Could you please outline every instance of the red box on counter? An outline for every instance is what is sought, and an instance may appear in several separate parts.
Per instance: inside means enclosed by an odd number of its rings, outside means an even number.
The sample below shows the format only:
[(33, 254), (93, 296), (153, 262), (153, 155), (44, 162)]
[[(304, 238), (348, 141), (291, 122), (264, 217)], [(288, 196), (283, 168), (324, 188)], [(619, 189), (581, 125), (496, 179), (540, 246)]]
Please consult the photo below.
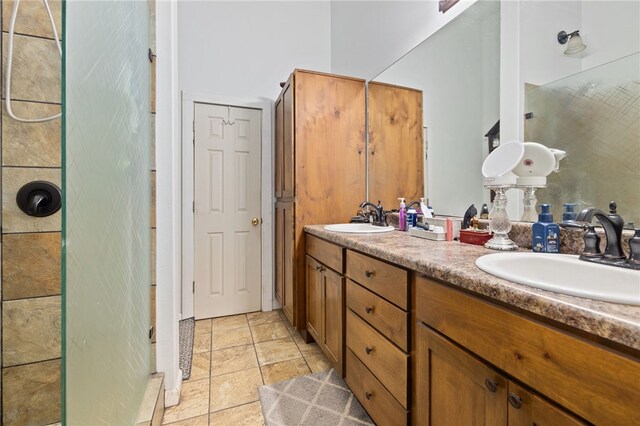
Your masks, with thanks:
[(478, 245), (483, 245), (492, 238), (492, 233), (488, 231), (484, 230), (472, 230), (467, 229), (463, 230), (460, 230), (460, 234), (459, 241), (463, 243)]

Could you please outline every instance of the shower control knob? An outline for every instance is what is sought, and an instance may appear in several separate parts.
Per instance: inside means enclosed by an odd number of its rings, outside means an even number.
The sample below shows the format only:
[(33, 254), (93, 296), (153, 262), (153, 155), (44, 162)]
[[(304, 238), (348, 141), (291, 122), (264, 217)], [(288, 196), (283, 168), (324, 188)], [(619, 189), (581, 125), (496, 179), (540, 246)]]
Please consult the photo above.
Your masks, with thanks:
[(21, 187), (16, 196), (16, 202), (19, 208), (27, 215), (35, 217), (44, 217), (52, 215), (58, 211), (61, 207), (61, 191), (55, 184), (44, 181), (33, 181)]

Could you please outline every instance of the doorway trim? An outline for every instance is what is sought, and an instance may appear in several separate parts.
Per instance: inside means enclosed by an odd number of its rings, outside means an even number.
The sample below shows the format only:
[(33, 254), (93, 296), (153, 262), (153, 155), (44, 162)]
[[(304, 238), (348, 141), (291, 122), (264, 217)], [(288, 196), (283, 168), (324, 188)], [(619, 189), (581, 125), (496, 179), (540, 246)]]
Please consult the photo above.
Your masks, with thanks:
[(193, 141), (194, 135), (194, 115), (195, 103), (213, 104), (227, 106), (257, 109), (261, 110), (261, 213), (263, 223), (261, 229), (261, 305), (263, 311), (271, 311), (273, 307), (273, 211), (272, 146), (273, 137), (272, 118), (273, 102), (266, 98), (247, 99), (182, 91), (182, 98), (182, 284), (182, 318), (189, 318), (194, 316), (194, 295), (193, 290), (194, 274), (194, 214), (193, 210), (194, 194), (194, 163), (193, 159), (194, 151)]

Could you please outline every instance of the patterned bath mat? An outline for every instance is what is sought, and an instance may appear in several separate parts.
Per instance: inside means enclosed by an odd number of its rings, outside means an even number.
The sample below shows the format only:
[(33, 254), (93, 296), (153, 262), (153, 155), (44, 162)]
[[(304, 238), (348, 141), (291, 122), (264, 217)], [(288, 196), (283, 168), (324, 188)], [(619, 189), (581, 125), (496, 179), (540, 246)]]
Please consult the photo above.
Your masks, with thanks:
[(353, 425), (375, 425), (339, 375), (332, 368), (331, 370), (300, 377), (270, 385), (260, 386), (259, 394), (266, 426), (321, 425), (338, 425), (342, 426)]
[(191, 371), (194, 338), (195, 318), (188, 318), (179, 321), (179, 366), (182, 371), (182, 376), (183, 380), (189, 379)]

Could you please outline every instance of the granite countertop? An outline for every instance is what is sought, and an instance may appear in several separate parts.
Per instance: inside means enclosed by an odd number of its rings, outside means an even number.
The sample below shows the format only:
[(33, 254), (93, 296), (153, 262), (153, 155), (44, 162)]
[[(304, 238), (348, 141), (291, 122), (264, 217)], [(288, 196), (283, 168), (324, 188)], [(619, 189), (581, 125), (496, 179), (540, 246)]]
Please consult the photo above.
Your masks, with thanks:
[(381, 234), (360, 234), (338, 233), (325, 230), (323, 225), (308, 225), (303, 229), (311, 234), (421, 273), (490, 298), (611, 341), (616, 342), (636, 350), (640, 350), (640, 306), (625, 305), (599, 301), (556, 293), (522, 285), (493, 276), (476, 267), (475, 261), (479, 256), (498, 252), (483, 247), (455, 242), (439, 242), (413, 237), (404, 232), (398, 231)]

